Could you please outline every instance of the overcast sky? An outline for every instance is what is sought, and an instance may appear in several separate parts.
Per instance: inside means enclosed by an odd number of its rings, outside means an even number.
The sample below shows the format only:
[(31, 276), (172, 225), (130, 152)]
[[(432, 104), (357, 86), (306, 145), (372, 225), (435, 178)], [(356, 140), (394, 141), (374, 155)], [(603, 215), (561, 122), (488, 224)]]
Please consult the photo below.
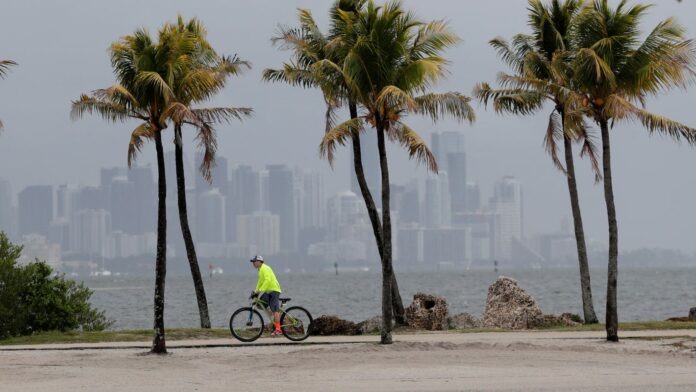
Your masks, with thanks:
[[(73, 1), (3, 0), (0, 16), (0, 59), (12, 59), (19, 63), (0, 84), (0, 116), (6, 127), (0, 138), (0, 177), (11, 180), (15, 192), (30, 184), (97, 184), (100, 167), (123, 166), (126, 162), (126, 150), (132, 124), (108, 124), (94, 117), (73, 123), (69, 117), (70, 101), (83, 93), (115, 83), (107, 53), (110, 43), (142, 26), (154, 33), (164, 22), (181, 15), (200, 18), (209, 29), (209, 40), (220, 53), (237, 55), (253, 64), (253, 69), (233, 80), (212, 104), (254, 107), (256, 114), (252, 120), (219, 128), (220, 153), (234, 163), (248, 163), (260, 168), (270, 163), (286, 163), (327, 173), (328, 194), (349, 188), (347, 151), (341, 155), (333, 173), (316, 152), (323, 129), (323, 102), (319, 92), (260, 82), (262, 69), (279, 66), (290, 55), (271, 46), (270, 39), (279, 24), (295, 24), (298, 7), (310, 9), (325, 28), (330, 1), (309, 0), (125, 1)], [(694, 233), (696, 226), (696, 182), (692, 173), (696, 163), (696, 153), (692, 148), (649, 133), (634, 124), (619, 124), (612, 132), (614, 181), (621, 249), (662, 247), (696, 251)], [(525, 231), (529, 234), (556, 231), (563, 217), (571, 216), (565, 179), (553, 167), (542, 146), (547, 113), (525, 118), (501, 117), (479, 106), (474, 126), (449, 121), (433, 124), (428, 120), (413, 117), (407, 120), (429, 141), (431, 131), (456, 130), (465, 134), (468, 156), (468, 179), (479, 182), (485, 199), (490, 195), (493, 183), (505, 175), (515, 175), (523, 185), (525, 206)], [(467, 1), (455, 0), (404, 1), (422, 19), (446, 19), (465, 42), (444, 54), (451, 61), (450, 76), (437, 90), (454, 90), (469, 94), (477, 81), (494, 81), (496, 73), (504, 69), (487, 43), (490, 38), (526, 31), (526, 0)], [(580, 194), (588, 238), (606, 242), (607, 226), (601, 186), (594, 185), (587, 161), (578, 161)], [(648, 108), (696, 127), (696, 87), (689, 92), (674, 92), (650, 101)], [(693, 37), (696, 33), (696, 4), (692, 1), (682, 2), (659, 0), (642, 26), (650, 30), (659, 20), (675, 14)], [(404, 183), (426, 171), (407, 160), (406, 154), (394, 148), (390, 152), (393, 183)], [(141, 163), (153, 162), (154, 147), (151, 143), (144, 150)], [(188, 139), (187, 156), (193, 156), (193, 143)], [(166, 148), (171, 149), (171, 133), (166, 138)]]

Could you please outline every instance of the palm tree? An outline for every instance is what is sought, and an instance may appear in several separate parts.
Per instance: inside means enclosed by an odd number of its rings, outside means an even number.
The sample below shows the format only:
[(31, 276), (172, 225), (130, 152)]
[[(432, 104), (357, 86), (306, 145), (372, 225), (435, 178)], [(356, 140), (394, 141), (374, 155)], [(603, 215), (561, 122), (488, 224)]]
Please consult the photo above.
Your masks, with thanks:
[(76, 119), (82, 118), (86, 114), (96, 114), (108, 121), (122, 122), (134, 119), (142, 122), (132, 131), (128, 151), (128, 162), (129, 168), (141, 149), (145, 139), (154, 140), (156, 148), (158, 173), (158, 215), (154, 305), (154, 336), (151, 352), (159, 354), (167, 353), (166, 347), (164, 323), (164, 297), (166, 270), (166, 183), (164, 155), (161, 134), (167, 126), (167, 113), (172, 111), (173, 93), (166, 81), (166, 77), (173, 74), (184, 65), (179, 62), (185, 60), (185, 56), (178, 56), (177, 48), (153, 42), (147, 31), (139, 28), (133, 35), (125, 36), (110, 46), (111, 61), (118, 83), (106, 89), (95, 90), (90, 95), (84, 94), (77, 100), (72, 102), (71, 118)]
[(606, 328), (608, 341), (618, 341), (617, 287), (618, 267), (618, 229), (613, 189), (610, 153), (610, 126), (622, 121), (638, 121), (651, 133), (656, 132), (669, 136), (678, 141), (683, 139), (692, 144), (696, 144), (696, 130), (671, 119), (646, 111), (643, 106), (647, 97), (675, 87), (684, 87), (693, 80), (696, 61), (694, 41), (686, 39), (685, 29), (672, 18), (661, 21), (644, 39), (638, 25), (650, 6), (640, 4), (629, 7), (626, 0), (622, 0), (615, 9), (610, 7), (607, 0), (596, 0), (579, 15), (575, 37), (576, 54), (572, 65), (576, 86), (580, 94), (568, 94), (576, 101), (578, 106), (584, 105), (595, 123), (600, 126), (602, 141), (602, 159), (605, 201), (608, 215), (609, 239)]
[[(267, 81), (281, 81), (296, 86), (321, 88), (327, 106), (326, 117), (326, 133), (333, 127), (334, 113), (336, 108), (347, 103), (351, 120), (358, 117), (355, 99), (349, 96), (348, 89), (343, 78), (335, 69), (323, 67), (329, 62), (340, 66), (347, 52), (344, 37), (353, 32), (351, 27), (355, 17), (364, 7), (366, 0), (339, 0), (334, 3), (330, 11), (331, 28), (329, 35), (322, 33), (309, 10), (299, 9), (300, 28), (281, 28), (279, 34), (271, 40), (282, 48), (293, 50), (294, 58), (290, 63), (285, 64), (280, 70), (266, 69), (262, 77)], [(356, 132), (351, 137), (355, 173), (369, 216), (381, 261), (383, 254), (382, 228), (378, 211), (364, 174), (360, 141), (360, 134)], [(396, 323), (405, 326), (404, 306), (399, 292), (396, 276), (392, 273), (392, 306)]]
[[(556, 167), (566, 175), (573, 217), (579, 266), (584, 319), (586, 324), (593, 324), (598, 322), (593, 304), (588, 259), (573, 160), (572, 141), (576, 140), (582, 143), (582, 153), (589, 156), (596, 174), (596, 181), (601, 180), (596, 151), (592, 138), (588, 134), (581, 113), (572, 113), (565, 101), (563, 94), (557, 93), (547, 94), (544, 89), (532, 88), (493, 89), (487, 84), (483, 83), (476, 88), (475, 94), (485, 105), (489, 100), (493, 100), (496, 112), (507, 112), (520, 115), (526, 115), (543, 108), (543, 102), (548, 101), (554, 105), (550, 116), (545, 139), (546, 150), (550, 155)], [(517, 34), (512, 41), (512, 45), (500, 38), (493, 39), (490, 43), (498, 52), (501, 58), (511, 66), (520, 78), (532, 78), (540, 81), (544, 80), (571, 88), (572, 76), (569, 65), (571, 57), (571, 34), (574, 19), (583, 7), (583, 0), (552, 0), (547, 7), (539, 0), (529, 0), (529, 24), (532, 29), (532, 35)], [(557, 144), (561, 139), (564, 147), (565, 169), (558, 156)], [(509, 76), (503, 74), (501, 79), (505, 80)]]
[(392, 322), (392, 248), (389, 171), (386, 150), (386, 138), (399, 143), (407, 149), (411, 157), (425, 163), (430, 170), (437, 172), (437, 162), (421, 137), (402, 120), (409, 114), (422, 114), (430, 116), (433, 121), (437, 121), (444, 115), (451, 115), (459, 120), (474, 121), (474, 113), (469, 103), (470, 99), (456, 92), (442, 93), (426, 93), (430, 87), (444, 76), (447, 61), (439, 55), (444, 49), (457, 43), (459, 38), (449, 30), (447, 24), (439, 21), (426, 23), (416, 20), (413, 14), (404, 11), (400, 2), (395, 1), (379, 7), (369, 0), (365, 9), (357, 13), (352, 25), (354, 32), (343, 37), (347, 50), (343, 64), (329, 64), (331, 60), (324, 60), (330, 68), (339, 70), (349, 94), (360, 107), (362, 112), (355, 117), (335, 126), (325, 134), (320, 147), (322, 154), (330, 159), (338, 145), (344, 145), (353, 134), (365, 132), (365, 125), (369, 125), (376, 130), (380, 159), (382, 198), (382, 318), (381, 343), (390, 345)]
[(212, 125), (221, 121), (228, 122), (235, 118), (240, 119), (251, 114), (252, 110), (247, 108), (218, 107), (201, 109), (192, 107), (193, 104), (207, 100), (223, 88), (228, 76), (239, 73), (243, 67), (249, 68), (249, 64), (236, 58), (220, 57), (210, 45), (206, 38), (207, 33), (201, 22), (194, 18), (186, 23), (180, 15), (176, 23), (167, 23), (160, 34), (160, 40), (173, 47), (183, 48), (189, 60), (168, 81), (172, 90), (174, 103), (170, 107), (168, 114), (174, 125), (174, 135), (178, 205), (180, 224), (194, 284), (202, 329), (211, 327), (206, 297), (195, 248), (188, 221), (183, 156), (182, 128), (184, 124), (194, 125), (197, 129), (199, 144), (204, 151), (200, 171), (208, 182), (212, 181), (211, 169), (214, 165), (217, 144), (215, 130)]
[[(17, 65), (17, 63), (11, 60), (0, 60), (0, 79), (4, 78), (8, 70), (11, 66), (13, 66)], [(1, 132), (3, 128), (3, 124), (1, 120), (0, 122), (0, 130)]]

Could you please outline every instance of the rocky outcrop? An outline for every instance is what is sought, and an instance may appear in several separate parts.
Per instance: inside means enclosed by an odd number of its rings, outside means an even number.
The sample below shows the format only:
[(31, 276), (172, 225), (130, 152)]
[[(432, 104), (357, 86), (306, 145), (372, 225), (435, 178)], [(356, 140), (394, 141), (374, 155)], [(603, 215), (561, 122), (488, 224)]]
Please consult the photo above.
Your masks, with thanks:
[(577, 326), (583, 323), (582, 319), (577, 315), (569, 313), (564, 313), (559, 316), (555, 315), (543, 315), (539, 322), (541, 322), (537, 325), (530, 326), (530, 328), (542, 328), (560, 326)]
[(688, 317), (675, 317), (669, 318), (665, 321), (689, 322), (693, 322), (696, 321), (696, 307), (691, 307), (693, 308), (690, 308)]
[(689, 320), (694, 321), (696, 321), (696, 307), (691, 307), (689, 311), (689, 317), (688, 315)]
[(412, 304), (405, 309), (405, 315), (409, 326), (416, 329), (433, 330), (445, 330), (448, 326), (447, 322), (448, 310), (447, 300), (443, 297), (421, 293), (416, 293), (414, 297)]
[(508, 329), (525, 329), (536, 328), (544, 323), (543, 315), (535, 299), (524, 290), (518, 286), (517, 282), (513, 279), (505, 277), (500, 277), (488, 288), (488, 293), (485, 311), (481, 321), (481, 326)]
[(448, 329), (467, 329), (476, 328), (480, 327), (481, 323), (477, 318), (473, 316), (468, 313), (461, 313), (447, 318)]
[(357, 328), (361, 334), (370, 334), (377, 333), (381, 330), (382, 322), (382, 316), (377, 316), (361, 322), (357, 324)]
[(330, 335), (357, 335), (361, 333), (356, 323), (346, 320), (341, 319), (335, 316), (328, 315), (323, 315), (312, 321), (311, 335), (329, 336)]

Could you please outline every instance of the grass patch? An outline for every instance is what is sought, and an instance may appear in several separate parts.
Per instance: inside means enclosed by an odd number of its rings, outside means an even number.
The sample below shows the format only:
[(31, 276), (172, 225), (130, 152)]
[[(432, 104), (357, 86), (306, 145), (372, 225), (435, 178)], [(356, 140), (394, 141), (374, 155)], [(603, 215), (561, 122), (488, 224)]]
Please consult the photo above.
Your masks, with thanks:
[[(683, 322), (661, 321), (639, 321), (637, 322), (633, 322), (619, 323), (619, 331), (633, 331), (656, 330), (675, 330), (696, 329), (696, 322)], [(605, 324), (597, 324), (583, 325), (585, 324), (571, 327), (563, 326), (551, 326), (543, 329), (543, 330), (564, 331), (601, 331), (605, 330)]]
[[(123, 331), (79, 332), (75, 331), (71, 332), (65, 332), (55, 331), (38, 333), (30, 336), (15, 337), (10, 339), (0, 340), (0, 346), (5, 345), (21, 345), (75, 343), (130, 342), (151, 342), (153, 335), (153, 330), (125, 330)], [(196, 339), (207, 339), (232, 338), (228, 329), (166, 329), (166, 339), (170, 341)]]
[[(151, 342), (153, 335), (152, 330), (126, 330), (122, 331), (80, 332), (58, 332), (60, 331), (38, 333), (33, 335), (0, 340), (0, 346), (15, 345), (86, 343), (131, 342)], [(166, 337), (167, 341), (186, 340), (198, 340), (227, 338), (233, 339), (228, 329), (166, 329)], [(637, 322), (620, 323), (618, 331), (670, 330), (677, 330), (696, 329), (696, 322), (645, 321)], [(563, 332), (584, 331), (604, 331), (604, 324), (594, 324), (590, 325), (580, 325), (571, 327), (561, 326), (554, 326), (541, 329), (545, 331), (559, 331)], [(470, 329), (449, 330), (448, 333), (510, 332), (510, 330), (491, 328), (474, 328)], [(393, 331), (398, 334), (415, 334), (426, 332), (406, 327), (398, 327)], [(379, 335), (377, 333), (368, 335)]]

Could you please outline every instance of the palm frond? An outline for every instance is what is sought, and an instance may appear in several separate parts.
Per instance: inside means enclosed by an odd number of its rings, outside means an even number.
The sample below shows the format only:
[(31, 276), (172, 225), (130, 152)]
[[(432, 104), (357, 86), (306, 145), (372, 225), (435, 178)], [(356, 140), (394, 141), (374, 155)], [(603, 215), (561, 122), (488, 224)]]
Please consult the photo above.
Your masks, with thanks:
[(124, 106), (104, 99), (100, 99), (83, 94), (78, 100), (72, 102), (70, 115), (72, 120), (76, 120), (80, 119), (86, 114), (97, 114), (106, 120), (111, 122), (124, 121), (130, 118), (139, 118), (135, 113)]
[(402, 122), (396, 121), (397, 122), (392, 122), (387, 133), (388, 137), (393, 141), (399, 143), (408, 150), (409, 157), (416, 160), (419, 163), (425, 164), (428, 169), (434, 173), (438, 173), (438, 165), (435, 157), (419, 134)]
[(660, 115), (652, 113), (637, 107), (632, 104), (624, 98), (618, 95), (611, 95), (607, 100), (604, 109), (605, 116), (618, 120), (638, 120), (651, 134), (655, 132), (666, 135), (672, 138), (676, 141), (680, 141), (683, 137), (689, 144), (696, 145), (696, 129), (683, 124)]
[(144, 139), (152, 139), (155, 135), (155, 131), (151, 124), (146, 122), (142, 124), (135, 128), (131, 135), (128, 150), (128, 159), (127, 157), (128, 167), (130, 168), (140, 152), (144, 143)]
[(7, 72), (11, 66), (15, 66), (18, 64), (17, 63), (11, 60), (1, 60), (0, 63), (0, 78), (4, 78), (6, 76)]
[(562, 124), (561, 123), (560, 115), (555, 111), (550, 114), (547, 128), (544, 139), (544, 146), (546, 151), (550, 156), (555, 167), (560, 171), (567, 175), (567, 171), (560, 160), (558, 154), (558, 143), (563, 141), (565, 136)]
[(375, 100), (375, 106), (378, 108), (389, 108), (394, 111), (398, 111), (407, 109), (412, 110), (416, 110), (417, 104), (415, 100), (409, 94), (397, 87), (392, 85), (384, 87), (378, 94)]
[(589, 132), (589, 127), (583, 126), (582, 133), (582, 146), (580, 156), (583, 157), (587, 156), (589, 158), (594, 175), (595, 183), (600, 183), (603, 177), (602, 173), (602, 169), (599, 162), (599, 148), (597, 145), (595, 136)]
[(496, 113), (508, 113), (518, 115), (526, 115), (531, 114), (542, 108), (544, 100), (549, 97), (536, 91), (528, 89), (493, 89), (488, 83), (478, 83), (473, 90), (473, 95), (478, 98), (480, 102), (486, 107), (491, 100)]
[(254, 112), (252, 108), (217, 107), (210, 108), (204, 108), (192, 109), (191, 112), (193, 113), (202, 121), (213, 124), (226, 123), (230, 123), (235, 120), (242, 121), (246, 118), (252, 117)]
[(347, 141), (352, 140), (352, 135), (361, 133), (364, 129), (363, 124), (363, 119), (360, 117), (348, 120), (332, 128), (332, 129), (325, 133), (320, 144), (319, 149), (321, 157), (326, 157), (332, 167), (333, 167), (333, 161), (336, 148), (340, 145), (341, 146), (345, 145)]

